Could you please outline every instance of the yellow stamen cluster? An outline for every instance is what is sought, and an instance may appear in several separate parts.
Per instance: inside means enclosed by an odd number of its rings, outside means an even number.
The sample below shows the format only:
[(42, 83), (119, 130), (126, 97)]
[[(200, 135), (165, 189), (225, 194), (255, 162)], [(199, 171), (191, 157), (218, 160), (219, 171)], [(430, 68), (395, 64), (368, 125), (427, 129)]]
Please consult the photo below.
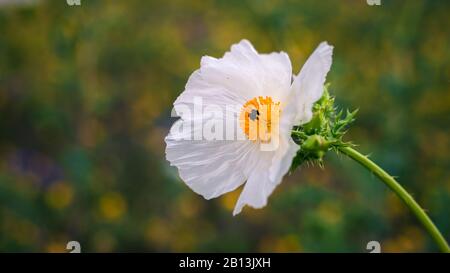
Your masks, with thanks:
[(248, 138), (253, 141), (269, 142), (276, 128), (274, 127), (279, 125), (280, 106), (280, 102), (274, 102), (272, 98), (267, 96), (266, 97), (258, 96), (246, 102), (243, 106), (240, 115), (240, 126)]

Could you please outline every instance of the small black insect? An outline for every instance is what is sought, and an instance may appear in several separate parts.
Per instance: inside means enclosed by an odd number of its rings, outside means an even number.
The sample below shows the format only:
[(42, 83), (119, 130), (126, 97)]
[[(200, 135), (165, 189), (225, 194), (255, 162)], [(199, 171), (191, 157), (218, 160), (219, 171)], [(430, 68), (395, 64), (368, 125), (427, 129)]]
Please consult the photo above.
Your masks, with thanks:
[(252, 121), (257, 120), (258, 120), (259, 112), (257, 109), (252, 109), (250, 113), (249, 112), (249, 117)]

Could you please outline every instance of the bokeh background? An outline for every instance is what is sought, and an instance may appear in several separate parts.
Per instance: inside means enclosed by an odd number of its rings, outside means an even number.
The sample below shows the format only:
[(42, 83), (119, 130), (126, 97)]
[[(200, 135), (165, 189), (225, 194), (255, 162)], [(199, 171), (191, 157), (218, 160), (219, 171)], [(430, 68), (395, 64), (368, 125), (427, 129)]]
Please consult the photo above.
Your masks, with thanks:
[(296, 73), (319, 42), (326, 40), (335, 46), (333, 66), (328, 78), (341, 108), (360, 108), (358, 117), (347, 136), (400, 181), (427, 210), (446, 238), (450, 240), (450, 91), (450, 26), (448, 1), (382, 1), (380, 6), (369, 6), (365, 0), (304, 1), (234, 0), (107, 1), (81, 0), (81, 6), (67, 6), (66, 1), (0, 0), (0, 252), (64, 252), (67, 241), (80, 241), (83, 252), (180, 252), (184, 251), (245, 252), (366, 252), (367, 241), (378, 240), (384, 252), (429, 252), (438, 250), (419, 224), (400, 201), (375, 177), (350, 160), (330, 153), (326, 158), (324, 169), (305, 166), (288, 176), (270, 198), (268, 206), (262, 210), (246, 209), (236, 218), (231, 213), (240, 190), (211, 201), (206, 201), (188, 189), (165, 159), (163, 140), (174, 120), (170, 115), (172, 103), (183, 89), (189, 75), (198, 68), (201, 55), (222, 56), (234, 42), (248, 38), (260, 52), (285, 51), (290, 55)]

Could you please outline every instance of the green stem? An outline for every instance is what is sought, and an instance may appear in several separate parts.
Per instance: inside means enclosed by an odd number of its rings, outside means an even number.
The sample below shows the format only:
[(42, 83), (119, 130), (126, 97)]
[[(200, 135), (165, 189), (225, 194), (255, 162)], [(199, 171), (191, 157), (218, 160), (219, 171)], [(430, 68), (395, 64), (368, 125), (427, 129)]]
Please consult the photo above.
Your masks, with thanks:
[(397, 195), (407, 206), (414, 214), (417, 218), (423, 225), (439, 247), (442, 252), (446, 253), (450, 253), (450, 248), (448, 244), (445, 239), (429, 217), (425, 212), (413, 198), (396, 180), (368, 158), (352, 148), (347, 146), (338, 147), (339, 150), (365, 167), (372, 172), (386, 184), (390, 189), (394, 191)]

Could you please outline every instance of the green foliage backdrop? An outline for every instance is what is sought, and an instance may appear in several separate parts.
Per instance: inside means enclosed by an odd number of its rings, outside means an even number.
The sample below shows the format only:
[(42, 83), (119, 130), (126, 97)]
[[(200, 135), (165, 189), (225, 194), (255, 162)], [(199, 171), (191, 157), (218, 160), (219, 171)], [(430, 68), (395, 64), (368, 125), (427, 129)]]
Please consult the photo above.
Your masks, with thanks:
[(80, 241), (83, 251), (95, 252), (130, 251), (170, 251), (365, 252), (366, 242), (373, 240), (381, 241), (382, 251), (437, 251), (429, 237), (400, 202), (385, 186), (355, 163), (341, 156), (327, 155), (324, 169), (305, 166), (285, 179), (270, 198), (268, 206), (262, 210), (245, 209), (241, 215), (232, 218), (231, 212), (240, 191), (207, 202), (186, 187), (165, 160), (163, 139), (174, 120), (170, 118), (171, 104), (182, 90), (190, 73), (197, 69), (202, 55), (221, 56), (231, 44), (247, 37), (260, 52), (285, 51), (290, 55), (296, 73), (317, 44), (325, 39), (335, 46), (333, 67), (328, 77), (338, 104), (344, 108), (360, 108), (358, 118), (347, 136), (401, 182), (429, 212), (446, 238), (450, 240), (450, 91), (450, 23), (448, 16), (450, 5), (447, 1), (382, 1), (382, 6), (368, 6), (365, 0), (331, 1), (208, 0), (200, 1), (111, 1), (81, 0), (81, 7), (70, 7), (63, 1), (31, 1), (27, 4), (0, 1), (0, 252), (64, 252), (66, 243), (71, 240)]

